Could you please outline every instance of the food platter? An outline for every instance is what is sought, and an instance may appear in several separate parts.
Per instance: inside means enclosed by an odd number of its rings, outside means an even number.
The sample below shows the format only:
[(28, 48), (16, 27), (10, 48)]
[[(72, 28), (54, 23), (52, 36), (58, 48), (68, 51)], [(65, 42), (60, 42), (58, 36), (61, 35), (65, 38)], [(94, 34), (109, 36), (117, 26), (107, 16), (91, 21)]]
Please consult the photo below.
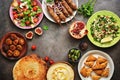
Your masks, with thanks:
[[(49, 14), (47, 10), (47, 8), (46, 3), (47, 5), (46, 0), (42, 0), (42, 9), (45, 16), (51, 21), (56, 23), (53, 19)], [(77, 11), (78, 10), (74, 11), (72, 16), (69, 16), (66, 20), (61, 22), (61, 23), (65, 23), (71, 20), (72, 19), (73, 19), (77, 12)], [(73, 0), (74, 2), (77, 6), (78, 8), (78, 0)]]
[(106, 78), (102, 77), (100, 80), (110, 80), (113, 75), (114, 71), (114, 64), (112, 59), (107, 53), (97, 50), (92, 50), (87, 52), (81, 57), (81, 58), (78, 64), (78, 70), (79, 76), (80, 76), (82, 80), (91, 80), (91, 78), (90, 77), (86, 78), (85, 78), (80, 74), (80, 70), (84, 65), (84, 63), (89, 55), (94, 55), (96, 57), (100, 56), (106, 58), (108, 61), (108, 65), (106, 66), (110, 68), (109, 76)]
[[(27, 25), (21, 26), (20, 23), (13, 18), (13, 8), (15, 8), (11, 5), (9, 9), (9, 15), (12, 21), (18, 28), (25, 29), (31, 29), (37, 26), (37, 24), (38, 26), (41, 21), (42, 21), (43, 17), (43, 12), (40, 13), (38, 17), (38, 21), (33, 25)], [(38, 6), (41, 8), (42, 6), (41, 2), (38, 0), (34, 0), (36, 1)], [(19, 2), (21, 0), (16, 0)]]
[(110, 16), (114, 17), (117, 21), (116, 25), (117, 24), (119, 27), (120, 25), (120, 18), (114, 13), (110, 11), (102, 10), (103, 11), (99, 11), (93, 14), (89, 19), (87, 23), (88, 35), (87, 35), (89, 40), (95, 45), (99, 47), (105, 48), (110, 47), (116, 44), (120, 39), (120, 27), (118, 31), (119, 33), (116, 38), (114, 38), (111, 42), (103, 43), (102, 43), (95, 41), (91, 34), (91, 28), (90, 30), (91, 26), (91, 23), (96, 19), (98, 15), (103, 15)]
[[(0, 2), (0, 5), (5, 5), (1, 7), (1, 14), (6, 14), (7, 11), (9, 13), (6, 16), (0, 15), (1, 28), (0, 35), (1, 36), (0, 41), (0, 49), (1, 53), (0, 58), (0, 66), (1, 70), (0, 75), (0, 80), (14, 80), (12, 79), (19, 80), (53, 80), (51, 79), (59, 80), (57, 79), (64, 80), (117, 80), (119, 75), (119, 68), (120, 64), (117, 64), (120, 62), (119, 58), (120, 34), (120, 20), (119, 7), (118, 0), (108, 1), (104, 1), (90, 0), (86, 1), (80, 0), (21, 0), (5, 1), (7, 0)], [(107, 29), (112, 26), (113, 28), (106, 30), (106, 32), (101, 35), (108, 34), (112, 34), (107, 37), (105, 36), (99, 41), (97, 36), (97, 40), (96, 40), (93, 32), (97, 23), (98, 22), (104, 24)], [(64, 5), (65, 1), (68, 4), (67, 7), (69, 6), (72, 10), (72, 15), (69, 11), (68, 17), (63, 11), (63, 6), (68, 12), (68, 10)], [(57, 22), (54, 15), (51, 11), (55, 13), (58, 17), (61, 22)], [(15, 7), (13, 4), (14, 1), (17, 1), (19, 6)], [(107, 18), (108, 21), (111, 19), (112, 21), (108, 23), (103, 17)], [(25, 26), (21, 26), (21, 20), (24, 22)], [(95, 60), (89, 59), (90, 56), (90, 59), (92, 54)], [(75, 6), (78, 8), (74, 9), (70, 5)], [(35, 26), (31, 26), (32, 23), (33, 25), (35, 21)], [(39, 15), (37, 9), (40, 9)], [(102, 17), (104, 20), (99, 21)], [(32, 12), (35, 12), (34, 16), (33, 16)], [(63, 13), (61, 18), (60, 13)], [(63, 15), (66, 17), (64, 20)], [(52, 9), (48, 9), (48, 5), (50, 8)], [(23, 13), (20, 11), (26, 11)], [(105, 30), (101, 31), (101, 32), (105, 32), (105, 31)], [(110, 26), (108, 27), (109, 23), (110, 23)], [(110, 7), (112, 4), (112, 8)], [(37, 20), (39, 17), (39, 21)], [(10, 21), (6, 19), (12, 20)], [(94, 14), (92, 13), (97, 12)], [(42, 15), (45, 14), (45, 16)], [(113, 34), (110, 33), (113, 32)]]

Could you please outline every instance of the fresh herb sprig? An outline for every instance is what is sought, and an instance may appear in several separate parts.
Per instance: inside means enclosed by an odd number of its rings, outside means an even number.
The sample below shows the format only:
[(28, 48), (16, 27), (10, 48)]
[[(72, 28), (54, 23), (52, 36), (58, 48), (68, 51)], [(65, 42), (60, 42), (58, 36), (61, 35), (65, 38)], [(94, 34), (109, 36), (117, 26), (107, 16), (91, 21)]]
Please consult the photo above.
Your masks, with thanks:
[(96, 2), (96, 0), (89, 0), (88, 2), (81, 5), (82, 6), (78, 8), (78, 12), (84, 16), (85, 17), (90, 17), (94, 12), (94, 5)]

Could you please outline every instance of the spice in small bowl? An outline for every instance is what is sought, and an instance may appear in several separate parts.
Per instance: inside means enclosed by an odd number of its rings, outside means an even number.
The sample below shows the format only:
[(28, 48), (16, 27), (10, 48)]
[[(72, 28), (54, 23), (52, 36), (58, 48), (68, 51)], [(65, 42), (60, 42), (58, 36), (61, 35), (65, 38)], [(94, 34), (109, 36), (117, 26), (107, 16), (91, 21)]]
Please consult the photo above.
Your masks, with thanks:
[(69, 50), (68, 55), (68, 61), (70, 62), (77, 63), (79, 60), (81, 56), (81, 51), (80, 50), (76, 48), (73, 48)]

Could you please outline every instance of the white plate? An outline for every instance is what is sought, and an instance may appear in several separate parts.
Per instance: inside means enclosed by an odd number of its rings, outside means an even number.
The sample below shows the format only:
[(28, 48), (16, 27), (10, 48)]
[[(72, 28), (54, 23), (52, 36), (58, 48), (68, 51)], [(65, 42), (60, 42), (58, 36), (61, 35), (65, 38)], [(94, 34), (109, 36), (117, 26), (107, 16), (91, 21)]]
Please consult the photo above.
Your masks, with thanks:
[(92, 50), (90, 51), (89, 51), (82, 56), (78, 64), (78, 70), (79, 76), (80, 76), (82, 80), (92, 80), (91, 77), (86, 78), (81, 75), (80, 72), (81, 68), (84, 66), (84, 62), (85, 62), (88, 56), (92, 54), (93, 55), (96, 57), (100, 56), (106, 58), (108, 61), (108, 65), (106, 66), (110, 68), (109, 76), (107, 78), (101, 77), (100, 80), (110, 80), (114, 72), (114, 65), (113, 61), (110, 56), (106, 53), (98, 50)]
[[(45, 16), (51, 21), (56, 23), (53, 18), (49, 15), (48, 10), (47, 12), (46, 0), (42, 0), (42, 9)], [(66, 18), (66, 21), (61, 21), (61, 23), (65, 23), (69, 21), (76, 15), (77, 11), (78, 10), (74, 11), (72, 16), (68, 16), (70, 17)], [(78, 0), (73, 0), (73, 1), (76, 5), (78, 8)]]

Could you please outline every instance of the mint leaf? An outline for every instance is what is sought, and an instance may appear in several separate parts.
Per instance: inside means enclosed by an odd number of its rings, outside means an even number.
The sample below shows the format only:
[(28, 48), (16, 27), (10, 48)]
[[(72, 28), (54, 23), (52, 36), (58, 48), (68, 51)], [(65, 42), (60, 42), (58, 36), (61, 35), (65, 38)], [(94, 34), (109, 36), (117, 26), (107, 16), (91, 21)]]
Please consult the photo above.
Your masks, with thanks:
[(44, 25), (43, 28), (43, 30), (48, 30), (49, 29), (48, 26)]

